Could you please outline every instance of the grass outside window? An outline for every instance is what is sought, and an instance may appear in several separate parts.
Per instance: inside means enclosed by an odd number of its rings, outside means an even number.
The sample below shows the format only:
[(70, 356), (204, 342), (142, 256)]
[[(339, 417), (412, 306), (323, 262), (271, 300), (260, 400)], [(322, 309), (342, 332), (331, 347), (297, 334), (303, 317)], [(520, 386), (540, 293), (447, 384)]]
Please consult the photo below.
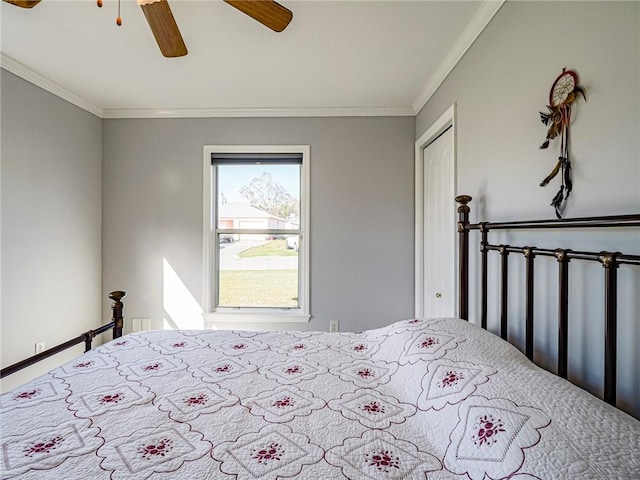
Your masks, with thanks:
[(220, 270), (219, 307), (265, 307), (288, 308), (298, 308), (298, 270)]

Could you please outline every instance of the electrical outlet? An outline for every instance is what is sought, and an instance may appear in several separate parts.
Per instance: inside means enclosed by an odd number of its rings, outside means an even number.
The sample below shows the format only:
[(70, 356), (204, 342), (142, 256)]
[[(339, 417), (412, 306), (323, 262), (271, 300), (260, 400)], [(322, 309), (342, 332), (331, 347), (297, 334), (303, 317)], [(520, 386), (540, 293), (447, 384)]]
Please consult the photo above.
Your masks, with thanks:
[(147, 331), (151, 330), (151, 318), (133, 318), (130, 320), (131, 328), (131, 332), (136, 332)]
[(35, 344), (35, 354), (37, 354), (41, 353), (45, 351), (45, 342), (43, 341)]
[(141, 323), (141, 319), (139, 318), (132, 318), (131, 321), (131, 332), (139, 332), (142, 330)]
[(339, 322), (337, 321), (330, 321), (329, 330), (329, 332), (334, 333), (339, 331)]

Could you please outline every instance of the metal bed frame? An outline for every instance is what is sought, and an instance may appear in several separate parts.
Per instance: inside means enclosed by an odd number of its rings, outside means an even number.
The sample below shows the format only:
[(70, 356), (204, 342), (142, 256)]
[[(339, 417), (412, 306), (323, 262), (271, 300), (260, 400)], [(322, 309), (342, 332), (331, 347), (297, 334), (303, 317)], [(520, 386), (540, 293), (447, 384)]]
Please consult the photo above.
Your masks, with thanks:
[(534, 298), (535, 259), (542, 256), (555, 257), (558, 263), (558, 350), (557, 375), (567, 379), (568, 344), (569, 274), (570, 260), (575, 259), (600, 262), (604, 270), (604, 392), (603, 399), (608, 403), (615, 406), (616, 402), (617, 324), (617, 269), (623, 265), (640, 265), (640, 255), (629, 255), (618, 252), (608, 252), (576, 251), (562, 248), (552, 249), (524, 246), (499, 245), (489, 243), (489, 232), (497, 230), (534, 229), (640, 227), (640, 214), (527, 221), (469, 223), (471, 196), (461, 195), (454, 198), (458, 204), (459, 268), (459, 314), (462, 319), (469, 320), (469, 233), (473, 230), (480, 231), (480, 262), (481, 288), (480, 326), (487, 330), (488, 262), (488, 253), (495, 250), (500, 256), (500, 336), (507, 341), (508, 325), (508, 291), (509, 254), (522, 254), (525, 259), (525, 355), (533, 362)]

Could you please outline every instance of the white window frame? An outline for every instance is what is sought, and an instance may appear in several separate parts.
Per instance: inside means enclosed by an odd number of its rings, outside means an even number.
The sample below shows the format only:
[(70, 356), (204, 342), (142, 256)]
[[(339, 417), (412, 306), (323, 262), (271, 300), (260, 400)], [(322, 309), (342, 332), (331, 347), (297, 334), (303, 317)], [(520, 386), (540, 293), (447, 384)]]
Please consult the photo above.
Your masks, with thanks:
[[(205, 145), (203, 149), (203, 204), (204, 272), (203, 315), (205, 323), (213, 324), (221, 322), (280, 323), (308, 323), (310, 318), (309, 301), (309, 230), (310, 158), (310, 145)], [(213, 153), (232, 153), (237, 154), (248, 153), (302, 153), (300, 196), (300, 228), (298, 249), (299, 267), (298, 271), (299, 279), (299, 307), (295, 308), (215, 307), (215, 286), (217, 266), (217, 255), (213, 248), (218, 248), (214, 238), (215, 232), (214, 220), (216, 216), (214, 210), (217, 206), (215, 188), (216, 184), (215, 173), (211, 158)]]

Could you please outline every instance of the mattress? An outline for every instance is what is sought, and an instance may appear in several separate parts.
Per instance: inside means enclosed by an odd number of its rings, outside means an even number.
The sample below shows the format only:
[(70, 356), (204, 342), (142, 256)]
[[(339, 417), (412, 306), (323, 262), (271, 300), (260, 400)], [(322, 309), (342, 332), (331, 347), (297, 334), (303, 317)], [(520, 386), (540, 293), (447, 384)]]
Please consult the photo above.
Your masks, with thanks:
[(533, 365), (514, 346), (464, 320), (439, 319), (411, 319), (360, 333), (212, 331), (156, 331), (131, 334), (101, 346), (0, 398), (1, 478), (34, 479), (274, 479), (281, 478), (330, 479), (604, 479), (640, 479), (640, 422), (567, 382)]

